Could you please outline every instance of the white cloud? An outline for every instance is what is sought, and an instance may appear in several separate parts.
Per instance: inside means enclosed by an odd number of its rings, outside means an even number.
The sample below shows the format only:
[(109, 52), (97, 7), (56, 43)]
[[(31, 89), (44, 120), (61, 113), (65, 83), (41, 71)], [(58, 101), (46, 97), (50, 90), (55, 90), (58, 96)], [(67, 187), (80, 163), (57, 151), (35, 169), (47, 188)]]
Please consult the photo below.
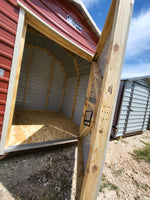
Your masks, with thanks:
[(124, 65), (121, 78), (137, 77), (141, 76), (150, 75), (150, 61), (149, 63), (145, 63), (131, 64), (124, 64)]
[(150, 50), (150, 9), (145, 12), (141, 12), (141, 14), (137, 16), (132, 18), (131, 23), (129, 35), (127, 46), (126, 57), (126, 59), (131, 59), (135, 57), (135, 56), (139, 56), (143, 54), (145, 52)]
[(84, 4), (86, 7), (87, 8), (91, 7), (100, 1), (98, 0), (82, 0)]

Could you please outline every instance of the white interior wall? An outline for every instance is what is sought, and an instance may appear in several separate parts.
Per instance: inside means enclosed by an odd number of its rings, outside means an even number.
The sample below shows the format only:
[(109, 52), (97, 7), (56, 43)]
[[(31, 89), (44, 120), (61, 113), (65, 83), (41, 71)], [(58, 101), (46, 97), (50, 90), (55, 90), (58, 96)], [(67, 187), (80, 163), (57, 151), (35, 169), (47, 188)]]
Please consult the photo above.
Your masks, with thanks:
[(63, 104), (62, 111), (63, 114), (69, 118), (71, 117), (72, 110), (73, 106), (74, 99), (76, 86), (77, 82), (77, 77), (68, 77), (67, 80), (65, 92)]
[[(45, 105), (47, 96), (49, 82), (51, 69), (52, 61), (52, 57), (45, 51), (41, 49), (39, 49), (33, 48), (32, 53), (31, 65), (27, 90), (24, 109), (41, 109), (41, 110), (45, 109)], [(64, 74), (61, 68), (59, 62), (55, 61), (52, 80), (51, 85), (50, 91), (50, 95), (48, 99), (48, 110), (54, 110), (58, 111), (60, 107), (62, 94), (63, 93), (64, 79)], [(28, 70), (29, 62), (31, 51), (31, 47), (25, 46), (21, 71), (18, 89), (16, 104), (16, 108), (22, 108), (24, 96)]]

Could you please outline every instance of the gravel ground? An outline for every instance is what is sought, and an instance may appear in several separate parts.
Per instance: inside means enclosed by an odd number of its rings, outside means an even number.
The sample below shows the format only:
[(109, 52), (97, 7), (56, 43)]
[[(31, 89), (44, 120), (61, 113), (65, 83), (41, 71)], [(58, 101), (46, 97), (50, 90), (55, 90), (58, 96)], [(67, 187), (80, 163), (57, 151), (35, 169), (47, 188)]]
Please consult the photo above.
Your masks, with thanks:
[[(71, 200), (75, 200), (75, 190), (76, 170), (77, 144), (66, 146), (61, 146), (60, 148), (40, 149), (39, 151), (18, 153), (10, 154), (2, 160), (0, 162), (0, 200)], [(134, 149), (142, 148), (145, 145), (140, 141), (150, 142), (150, 131), (147, 131), (141, 135), (137, 135), (119, 140), (114, 140), (109, 142), (107, 155), (102, 178), (101, 187), (97, 200), (124, 200), (150, 200), (150, 164), (144, 161), (138, 161), (131, 155)]]

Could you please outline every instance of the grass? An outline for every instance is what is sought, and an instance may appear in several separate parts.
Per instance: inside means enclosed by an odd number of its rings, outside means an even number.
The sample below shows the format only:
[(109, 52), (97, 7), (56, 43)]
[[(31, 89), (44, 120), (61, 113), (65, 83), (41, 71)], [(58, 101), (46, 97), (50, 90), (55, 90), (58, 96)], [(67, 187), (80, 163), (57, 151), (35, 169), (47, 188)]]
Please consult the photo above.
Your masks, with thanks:
[(114, 184), (106, 180), (106, 178), (104, 174), (102, 177), (102, 183), (101, 183), (99, 191), (101, 192), (106, 188), (108, 188), (110, 190), (114, 190), (118, 191), (118, 187)]
[(145, 161), (150, 163), (150, 143), (147, 143), (143, 141), (141, 142), (145, 144), (145, 147), (141, 149), (135, 150), (134, 151), (132, 155), (138, 160), (145, 160)]
[(68, 184), (68, 181), (65, 177), (61, 182), (61, 191), (63, 191), (67, 188)]

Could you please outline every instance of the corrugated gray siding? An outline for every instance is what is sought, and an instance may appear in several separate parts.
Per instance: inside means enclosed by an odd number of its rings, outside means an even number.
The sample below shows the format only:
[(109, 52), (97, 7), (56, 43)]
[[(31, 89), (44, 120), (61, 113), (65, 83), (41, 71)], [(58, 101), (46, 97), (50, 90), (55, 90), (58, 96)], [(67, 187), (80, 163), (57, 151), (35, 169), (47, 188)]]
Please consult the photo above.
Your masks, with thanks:
[(126, 81), (124, 92), (119, 115), (118, 119), (118, 123), (117, 125), (118, 131), (116, 135), (114, 136), (117, 137), (122, 136), (126, 134), (133, 133), (138, 131), (142, 131), (146, 130), (148, 123), (150, 110), (149, 103), (149, 90), (148, 88), (138, 84), (131, 81)]
[(27, 47), (24, 48), (24, 52), (23, 56), (21, 69), (19, 82), (18, 87), (16, 102), (16, 107), (18, 108), (22, 108), (23, 104), (24, 95), (26, 82), (28, 68), (30, 55), (31, 51), (31, 48)]
[[(29, 75), (29, 79), (26, 97), (25, 102), (25, 108), (28, 109), (45, 109), (45, 105), (47, 96), (49, 82), (51, 69), (52, 62), (52, 58), (46, 51), (39, 49), (33, 48), (30, 72)], [(64, 73), (59, 63), (55, 60), (52, 79), (49, 98), (48, 99), (48, 104), (47, 109), (49, 110), (53, 110), (58, 111), (60, 108), (64, 84)], [(18, 108), (22, 108), (25, 90), (29, 61), (31, 53), (31, 47), (25, 46), (20, 77), (19, 82), (17, 97), (16, 106)]]
[(87, 88), (88, 83), (89, 75), (85, 75), (87, 76), (82, 76), (80, 77), (80, 81), (78, 91), (76, 103), (75, 108), (74, 114), (73, 121), (80, 125), (82, 115), (83, 111), (83, 110), (85, 99)]
[(31, 68), (29, 76), (29, 80), (26, 98), (25, 104), (25, 108), (28, 109), (44, 109), (47, 95), (49, 81), (51, 66), (52, 59), (45, 51), (38, 49), (33, 49), (31, 65)]
[(65, 92), (63, 105), (62, 109), (62, 113), (68, 117), (69, 118), (71, 117), (72, 109), (74, 100), (76, 85), (77, 81), (77, 77), (70, 77), (68, 78), (67, 79), (66, 88)]
[(60, 108), (62, 97), (64, 85), (64, 78), (65, 80), (64, 72), (63, 72), (61, 67), (59, 63), (55, 62), (53, 71), (53, 75), (51, 84), (50, 93), (48, 100), (47, 110), (55, 111), (59, 111), (60, 109)]

